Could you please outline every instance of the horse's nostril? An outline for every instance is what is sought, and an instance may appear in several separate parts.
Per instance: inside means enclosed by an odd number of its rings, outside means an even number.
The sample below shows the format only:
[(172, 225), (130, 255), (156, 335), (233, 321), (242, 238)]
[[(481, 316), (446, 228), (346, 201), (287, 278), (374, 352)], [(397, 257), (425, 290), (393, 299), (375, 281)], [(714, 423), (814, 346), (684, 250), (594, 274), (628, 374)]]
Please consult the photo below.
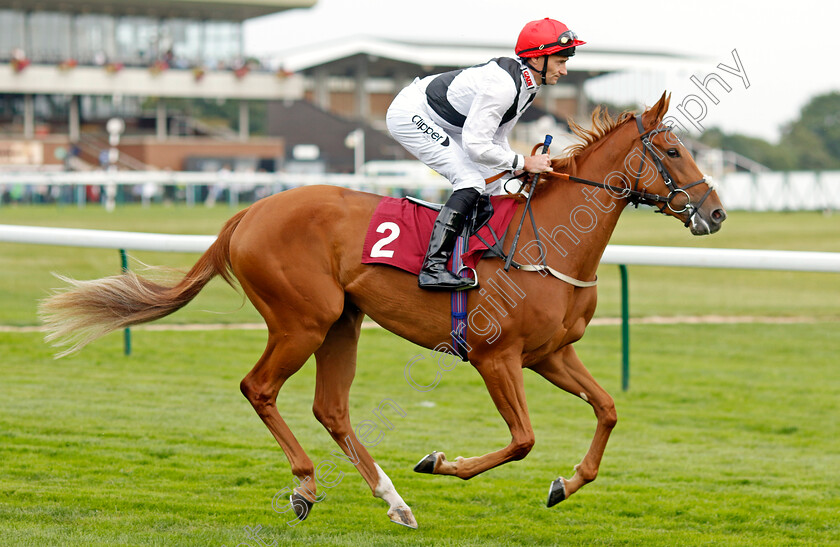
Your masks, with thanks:
[(726, 212), (722, 209), (717, 209), (712, 212), (711, 217), (714, 221), (720, 223), (724, 221), (727, 217)]

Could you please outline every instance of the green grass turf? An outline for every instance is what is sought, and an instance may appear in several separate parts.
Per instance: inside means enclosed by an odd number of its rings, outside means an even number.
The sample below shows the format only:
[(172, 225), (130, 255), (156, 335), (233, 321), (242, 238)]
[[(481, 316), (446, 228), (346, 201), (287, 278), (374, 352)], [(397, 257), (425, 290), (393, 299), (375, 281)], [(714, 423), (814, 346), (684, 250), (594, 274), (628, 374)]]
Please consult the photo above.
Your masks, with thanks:
[[(630, 267), (631, 314), (636, 317), (656, 315), (741, 315), (806, 316), (835, 320), (840, 318), (840, 275), (832, 274), (682, 268)], [(758, 213), (732, 212), (719, 233), (712, 236), (694, 237), (674, 219), (654, 214), (649, 209), (628, 210), (622, 216), (612, 240), (614, 244), (803, 250), (840, 252), (840, 215), (825, 215), (821, 213)], [(12, 244), (0, 245), (0, 325), (37, 325), (36, 301), (46, 296), (50, 288), (61, 286), (50, 274), (56, 272), (82, 279), (98, 278), (118, 273), (120, 265), (118, 251), (110, 250)], [(234, 211), (227, 207), (154, 206), (146, 209), (139, 206), (124, 206), (109, 214), (100, 207), (87, 208), (44, 206), (12, 207), (0, 207), (0, 223), (187, 234), (215, 234)], [(217, 279), (189, 306), (163, 321), (167, 323), (261, 322), (259, 315), (243, 298)], [(617, 317), (620, 313), (620, 301), (618, 268), (612, 264), (600, 267), (599, 306), (596, 317)], [(132, 252), (132, 257), (146, 264), (188, 269), (198, 258), (195, 254)], [(131, 267), (139, 270), (143, 266), (134, 260)]]
[[(389, 415), (394, 426), (371, 451), (415, 513), (421, 528), (413, 531), (388, 522), (385, 503), (374, 498), (351, 464), (331, 455), (336, 446), (311, 414), (315, 367), (311, 362), (284, 386), (277, 406), (315, 463), (332, 460), (345, 475), (304, 522), (292, 528), (270, 507), (274, 493), (293, 484), (283, 453), (238, 390), (238, 382), (261, 353), (266, 334), (259, 331), (175, 332), (136, 331), (134, 355), (122, 357), (120, 334), (109, 335), (74, 356), (55, 362), (37, 333), (0, 333), (0, 542), (4, 545), (236, 545), (248, 541), (244, 527), (262, 526), (261, 537), (270, 545), (520, 545), (840, 545), (840, 376), (836, 322), (802, 325), (643, 325), (635, 327), (631, 391), (620, 392), (617, 327), (591, 327), (577, 348), (592, 373), (616, 398), (619, 419), (596, 481), (553, 509), (543, 507), (549, 484), (559, 473), (568, 477), (590, 443), (595, 421), (589, 406), (527, 371), (526, 390), (537, 442), (530, 455), (468, 481), (413, 473), (410, 468), (430, 450), (444, 450), (448, 457), (477, 455), (501, 448), (510, 438), (477, 373), (467, 364), (445, 373), (434, 391), (414, 391), (402, 376), (405, 363), (422, 350), (383, 331), (363, 331), (357, 377), (351, 395), (352, 424), (376, 419), (372, 412), (384, 398), (394, 400), (406, 416)], [(433, 375), (423, 361), (411, 370), (418, 381)]]

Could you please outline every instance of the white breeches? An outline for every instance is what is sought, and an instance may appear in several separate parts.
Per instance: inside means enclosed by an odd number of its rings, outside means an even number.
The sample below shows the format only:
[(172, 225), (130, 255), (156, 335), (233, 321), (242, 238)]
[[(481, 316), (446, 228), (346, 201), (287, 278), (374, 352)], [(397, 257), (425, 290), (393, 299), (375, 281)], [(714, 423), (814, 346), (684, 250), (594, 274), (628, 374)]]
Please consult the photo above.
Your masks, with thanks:
[(485, 175), (477, 164), (470, 159), (462, 146), (460, 133), (448, 132), (432, 120), (424, 95), (420, 89), (412, 85), (404, 89), (394, 100), (387, 112), (386, 121), (387, 127), (393, 138), (419, 160), (439, 173), (452, 183), (454, 190), (473, 188), (480, 193), (486, 193), (485, 184)]

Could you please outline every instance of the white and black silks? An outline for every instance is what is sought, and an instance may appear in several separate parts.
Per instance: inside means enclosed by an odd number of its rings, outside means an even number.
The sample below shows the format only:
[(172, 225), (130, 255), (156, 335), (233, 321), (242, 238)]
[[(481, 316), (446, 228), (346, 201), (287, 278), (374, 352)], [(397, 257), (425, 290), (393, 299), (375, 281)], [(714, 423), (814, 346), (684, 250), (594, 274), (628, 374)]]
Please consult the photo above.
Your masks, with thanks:
[(417, 79), (398, 94), (389, 108), (386, 118), (387, 127), (394, 138), (416, 157), (448, 179), (455, 189), (472, 188), (481, 193), (499, 194), (501, 190), (498, 182), (485, 188), (485, 179), (503, 171), (522, 169), (525, 158), (511, 149), (508, 140), (508, 135), (522, 114), (532, 102), (539, 88), (527, 66), (518, 59), (501, 57), (483, 64)]

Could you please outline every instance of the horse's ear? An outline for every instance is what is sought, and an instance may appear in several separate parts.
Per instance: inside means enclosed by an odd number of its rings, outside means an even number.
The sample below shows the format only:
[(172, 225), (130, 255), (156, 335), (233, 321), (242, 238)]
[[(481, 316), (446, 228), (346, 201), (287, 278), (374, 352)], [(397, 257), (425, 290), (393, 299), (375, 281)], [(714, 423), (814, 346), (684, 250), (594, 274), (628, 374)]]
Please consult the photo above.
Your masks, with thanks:
[(668, 110), (671, 96), (666, 90), (657, 102), (643, 114), (644, 127), (654, 127), (659, 125), (664, 117), (664, 116)]

